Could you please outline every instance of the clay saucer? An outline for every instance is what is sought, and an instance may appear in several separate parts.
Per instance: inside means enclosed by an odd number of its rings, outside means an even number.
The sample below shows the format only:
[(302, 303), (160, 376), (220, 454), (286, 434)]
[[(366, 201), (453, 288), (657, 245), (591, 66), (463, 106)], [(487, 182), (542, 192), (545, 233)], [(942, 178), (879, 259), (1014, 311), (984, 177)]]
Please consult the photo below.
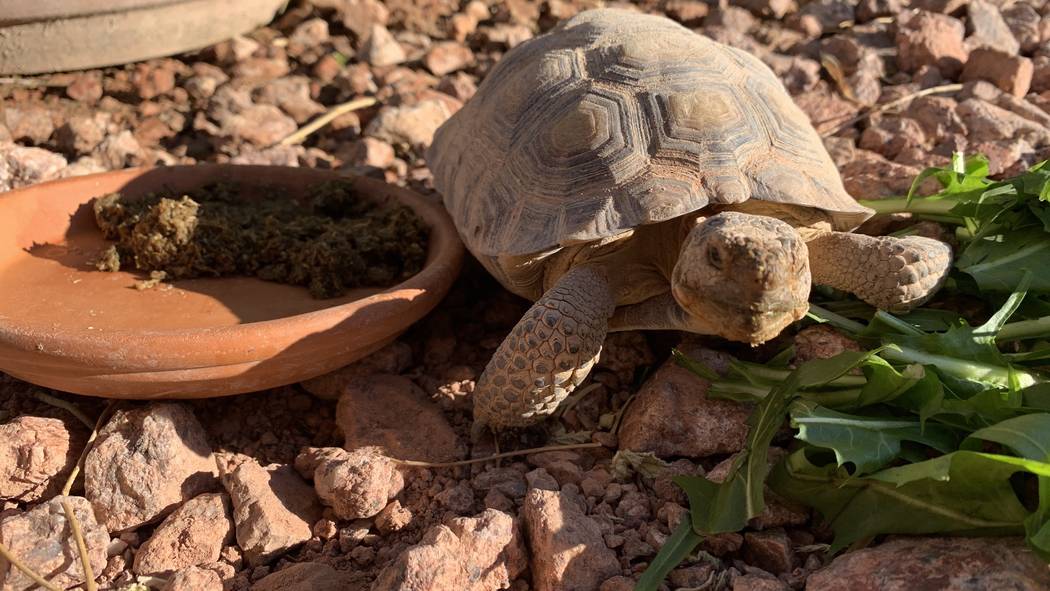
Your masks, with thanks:
[(305, 289), (247, 277), (175, 281), (170, 289), (136, 290), (133, 283), (143, 275), (95, 271), (91, 264), (106, 243), (95, 224), (90, 205), (93, 198), (118, 190), (133, 196), (166, 189), (182, 191), (221, 179), (249, 186), (282, 186), (299, 198), (310, 185), (343, 176), (329, 171), (271, 166), (199, 165), (125, 170), (49, 182), (0, 195), (0, 370), (27, 382), (64, 391), (111, 398), (193, 398), (223, 396), (261, 390), (308, 379), (342, 367), (386, 345), (434, 308), (447, 292), (459, 272), (464, 249), (443, 206), (414, 192), (367, 178), (349, 178), (361, 192), (382, 202), (409, 205), (432, 228), (426, 266), (417, 274), (390, 289), (358, 289), (339, 299), (314, 300)]

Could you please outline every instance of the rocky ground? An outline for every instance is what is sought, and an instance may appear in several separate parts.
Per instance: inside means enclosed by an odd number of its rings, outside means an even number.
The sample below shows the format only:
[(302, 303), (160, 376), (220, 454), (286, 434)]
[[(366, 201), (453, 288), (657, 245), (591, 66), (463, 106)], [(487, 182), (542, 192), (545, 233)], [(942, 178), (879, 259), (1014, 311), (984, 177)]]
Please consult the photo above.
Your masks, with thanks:
[[(471, 391), (490, 354), (526, 308), (470, 261), (452, 292), (435, 312), (389, 347), (346, 369), (299, 385), (237, 397), (182, 403), (121, 403), (89, 450), (73, 497), (56, 496), (85, 446), (90, 429), (66, 410), (39, 401), (39, 389), (0, 374), (0, 541), (60, 587), (84, 581), (61, 503), (67, 499), (80, 521), (94, 570), (103, 589), (127, 589), (135, 582), (171, 590), (444, 589), (629, 590), (686, 511), (686, 500), (669, 476), (703, 473), (715, 481), (746, 438), (747, 405), (705, 398), (705, 382), (665, 360), (680, 335), (627, 333), (610, 336), (599, 366), (581, 392), (541, 436), (525, 434), (509, 446), (597, 444), (451, 468), (412, 468), (388, 458), (443, 462), (492, 454), (491, 446), (469, 447)], [(270, 26), (191, 55), (96, 71), (3, 80), (0, 86), (0, 191), (41, 181), (136, 165), (205, 162), (261, 163), (328, 168), (382, 178), (432, 194), (422, 153), (437, 126), (464, 103), (502, 53), (599, 0), (389, 0), (316, 0), (295, 2)], [(854, 197), (901, 195), (921, 168), (946, 162), (954, 150), (986, 154), (994, 174), (1009, 175), (1050, 156), (1050, 3), (1039, 0), (859, 0), (747, 0), (720, 5), (691, 0), (638, 3), (634, 9), (665, 14), (720, 41), (754, 52), (776, 72), (821, 132)], [(666, 581), (667, 589), (1042, 589), (1050, 586), (1047, 568), (1017, 540), (889, 539), (830, 561), (823, 553), (830, 536), (810, 512), (771, 497), (770, 507), (745, 532), (708, 538), (698, 560), (684, 563)], [(274, 145), (329, 107), (357, 97), (376, 97), (377, 105), (341, 116), (299, 145)], [(848, 343), (823, 329), (794, 334), (800, 358), (829, 355)], [(685, 349), (717, 365), (719, 355), (704, 346), (759, 357), (778, 344), (754, 351), (689, 340)], [(27, 589), (32, 583), (0, 561), (0, 589)], [(632, 463), (623, 451), (652, 452), (671, 463), (667, 470)], [(75, 405), (92, 420), (103, 412), (104, 402), (50, 392)], [(955, 84), (925, 96), (899, 101), (923, 90)]]

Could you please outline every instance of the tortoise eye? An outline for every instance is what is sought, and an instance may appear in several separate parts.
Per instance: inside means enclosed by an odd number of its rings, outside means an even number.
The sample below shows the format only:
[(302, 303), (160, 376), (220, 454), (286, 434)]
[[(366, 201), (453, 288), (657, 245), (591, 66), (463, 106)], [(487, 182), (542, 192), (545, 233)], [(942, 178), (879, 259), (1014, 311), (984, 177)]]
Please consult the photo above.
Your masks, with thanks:
[(714, 247), (710, 247), (707, 254), (709, 263), (715, 268), (722, 271), (723, 266), (723, 262), (721, 254), (718, 248)]

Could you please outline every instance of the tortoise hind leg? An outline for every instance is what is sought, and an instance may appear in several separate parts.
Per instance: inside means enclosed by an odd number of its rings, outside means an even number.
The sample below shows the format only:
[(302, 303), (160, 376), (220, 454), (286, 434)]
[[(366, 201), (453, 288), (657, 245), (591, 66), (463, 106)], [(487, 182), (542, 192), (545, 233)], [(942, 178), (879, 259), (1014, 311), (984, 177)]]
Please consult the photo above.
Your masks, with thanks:
[(947, 244), (930, 238), (911, 236), (902, 238), (885, 236), (876, 237), (852, 233), (828, 232), (820, 235), (807, 243), (813, 284), (823, 285), (849, 292), (875, 307), (893, 312), (903, 312), (918, 306), (927, 301), (943, 284), (952, 266), (952, 251)]
[(569, 271), (530, 308), (498, 348), (477, 383), (474, 394), (474, 436), (478, 436), (486, 426), (496, 430), (514, 427), (524, 427), (538, 422), (555, 411), (557, 407), (585, 378), (598, 359), (608, 327), (608, 320), (615, 306), (604, 270), (593, 267), (579, 267)]

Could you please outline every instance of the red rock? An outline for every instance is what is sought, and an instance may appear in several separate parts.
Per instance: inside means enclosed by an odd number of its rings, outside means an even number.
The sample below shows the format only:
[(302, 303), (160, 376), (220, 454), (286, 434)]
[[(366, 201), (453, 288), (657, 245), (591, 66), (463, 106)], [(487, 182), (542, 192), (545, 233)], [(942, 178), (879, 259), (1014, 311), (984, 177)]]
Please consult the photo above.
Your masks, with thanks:
[(85, 495), (91, 503), (100, 522), (111, 532), (127, 531), (163, 518), (187, 500), (214, 488), (216, 467), (204, 430), (188, 407), (174, 403), (156, 403), (148, 406), (116, 412), (107, 424), (103, 426), (85, 459), (84, 474)]
[(721, 8), (717, 8), (704, 20), (705, 26), (719, 27), (723, 27), (731, 31), (735, 31), (741, 33), (746, 33), (756, 25), (756, 18), (749, 12), (743, 8), (731, 5), (728, 5)]
[(350, 572), (334, 570), (330, 565), (319, 562), (303, 562), (294, 564), (265, 576), (251, 586), (252, 591), (354, 591), (358, 589), (364, 589), (362, 585), (356, 582), (354, 577)]
[(562, 492), (533, 489), (527, 494), (522, 510), (522, 514), (532, 556), (531, 564), (533, 589), (537, 591), (590, 591), (609, 578), (620, 574), (620, 566), (615, 553), (605, 546), (599, 525), (584, 513), (579, 498)]
[(485, 40), (490, 43), (502, 45), (509, 49), (511, 49), (532, 38), (533, 34), (532, 30), (528, 27), (523, 25), (514, 25), (501, 23), (491, 27), (484, 27), (480, 30), (484, 35)]
[(993, 142), (982, 142), (971, 145), (970, 149), (972, 153), (984, 155), (989, 161), (989, 175), (995, 176), (1001, 174), (1010, 168), (1021, 159), (1024, 154), (1032, 152), (1032, 147), (1023, 140), (1005, 140)]
[(447, 488), (434, 496), (434, 501), (457, 514), (464, 515), (473, 512), (475, 504), (474, 492), (466, 482), (461, 482), (451, 488)]
[(1031, 90), (1036, 93), (1041, 93), (1050, 90), (1050, 56), (1042, 55), (1033, 59), (1033, 77), (1031, 86)]
[(395, 65), (406, 61), (407, 57), (404, 49), (385, 27), (375, 24), (362, 44), (360, 51), (362, 57), (373, 67), (382, 67)]
[(474, 64), (474, 55), (470, 48), (460, 43), (454, 42), (440, 42), (431, 46), (423, 60), (425, 66), (436, 76), (442, 76), (466, 68)]
[(244, 141), (259, 147), (269, 147), (297, 130), (296, 122), (275, 106), (260, 104), (249, 106), (241, 112), (224, 118), (222, 128), (224, 134), (236, 140)]
[(1022, 97), (1027, 94), (1031, 86), (1034, 70), (1032, 60), (1026, 57), (1007, 54), (999, 50), (987, 48), (979, 48), (971, 52), (968, 60), (963, 70), (961, 80), (966, 81), (981, 79), (989, 80), (1002, 90), (1018, 97)]
[(509, 467), (501, 468), (491, 468), (479, 474), (472, 479), (471, 486), (478, 491), (495, 490), (508, 497), (515, 499), (521, 499), (526, 493), (528, 488), (523, 473)]
[(313, 77), (324, 83), (329, 83), (336, 79), (343, 67), (343, 66), (336, 58), (329, 54), (325, 54), (313, 66), (311, 70)]
[(462, 591), (485, 591), (491, 589), (506, 589), (527, 567), (527, 555), (516, 519), (505, 513), (490, 508), (473, 518), (454, 518), (446, 525), (437, 525), (428, 530), (419, 544), (406, 550), (377, 576), (373, 589), (387, 591), (425, 591), (443, 589)]
[[(93, 572), (100, 574), (105, 567), (110, 538), (106, 531), (96, 520), (90, 504), (83, 497), (57, 496), (23, 513), (9, 516), (0, 520), (0, 542), (26, 565), (38, 573), (46, 573), (47, 580), (58, 588), (65, 589), (83, 583), (84, 579), (79, 550), (73, 539), (71, 530), (62, 501), (67, 499), (77, 519), (87, 548)], [(39, 588), (34, 582), (4, 559), (0, 557), (0, 589), (7, 591), (23, 591)]]
[[(663, 9), (667, 16), (688, 27), (696, 26), (700, 25), (704, 18), (710, 12), (710, 7), (706, 3), (699, 0), (670, 0), (663, 5)], [(774, 0), (773, 3), (778, 4), (784, 0)]]
[(288, 74), (290, 70), (287, 60), (282, 57), (268, 58), (251, 58), (238, 62), (232, 70), (234, 78), (242, 84), (259, 85)]
[(799, 56), (788, 56), (777, 53), (770, 53), (761, 59), (776, 73), (790, 93), (794, 95), (813, 89), (820, 80), (821, 65), (814, 60)]
[(219, 575), (214, 571), (193, 566), (182, 569), (174, 574), (161, 589), (161, 591), (222, 591), (223, 585)]
[(476, 92), (477, 88), (474, 78), (467, 74), (462, 72), (457, 73), (444, 77), (437, 86), (438, 90), (447, 94), (464, 103), (468, 100), (473, 97)]
[(963, 43), (964, 27), (958, 20), (948, 16), (924, 11), (919, 11), (911, 14), (907, 20), (899, 24), (896, 40), (898, 48), (897, 61), (899, 69), (908, 72), (914, 72), (924, 65), (934, 65), (947, 77), (954, 78), (961, 70), (967, 59), (967, 51)]
[[(381, 349), (352, 364), (330, 373), (302, 382), (301, 386), (313, 395), (325, 400), (338, 400), (348, 386), (356, 379), (374, 374), (390, 374), (397, 375), (408, 369), (412, 362), (412, 348), (403, 341), (395, 341)], [(373, 146), (371, 147), (381, 151), (381, 147)]]
[(793, 26), (808, 39), (820, 37), (823, 33), (823, 27), (818, 17), (811, 14), (802, 14), (793, 20)]
[(0, 142), (0, 191), (5, 191), (56, 178), (62, 173), (67, 164), (66, 159), (60, 155), (41, 148), (19, 146), (11, 143)]
[(735, 577), (733, 581), (732, 591), (789, 591), (790, 587), (779, 579), (771, 576), (763, 576), (752, 574)]
[(966, 136), (968, 131), (964, 123), (956, 112), (957, 103), (953, 98), (941, 96), (927, 96), (918, 98), (910, 103), (903, 114), (918, 122), (922, 128), (926, 137), (935, 143), (939, 143), (953, 137)]
[(857, 342), (831, 327), (822, 324), (818, 324), (802, 329), (794, 338), (795, 354), (794, 363), (798, 365), (811, 360), (831, 358), (845, 351), (859, 351), (863, 350)]
[(329, 39), (329, 31), (328, 22), (321, 18), (312, 18), (298, 24), (289, 38), (290, 44), (296, 44), (304, 48), (314, 48), (328, 41)]
[(386, 169), (393, 165), (396, 157), (393, 147), (387, 143), (371, 137), (366, 137), (352, 143), (345, 154), (340, 155), (346, 164), (350, 166), (380, 169)]
[(43, 144), (47, 142), (54, 131), (55, 127), (50, 111), (42, 105), (36, 104), (28, 104), (26, 105), (6, 105), (2, 113), (8, 131), (12, 139), (19, 142), (28, 142), (34, 144)]
[(898, 14), (902, 9), (902, 4), (901, 0), (860, 0), (856, 7), (856, 18), (858, 22), (863, 23), (873, 20), (880, 17), (892, 16)]
[(336, 422), (346, 438), (344, 447), (349, 450), (372, 446), (379, 447), (386, 456), (399, 459), (443, 462), (462, 459), (465, 449), (440, 409), (425, 393), (408, 378), (391, 375), (375, 375), (352, 380), (346, 385), (336, 409)]
[(316, 115), (325, 111), (324, 107), (311, 98), (310, 79), (304, 76), (288, 76), (273, 80), (259, 90), (256, 94), (256, 99), (261, 102), (276, 105), (298, 124), (304, 123)]
[(845, 188), (856, 199), (876, 199), (886, 197), (900, 196), (907, 193), (915, 176), (921, 172), (920, 168), (898, 164), (887, 160), (882, 156), (871, 151), (859, 149), (855, 151), (853, 160), (844, 166), (841, 171)]
[(207, 493), (189, 500), (167, 517), (141, 546), (135, 555), (133, 569), (136, 574), (164, 577), (187, 567), (198, 566), (218, 561), (223, 547), (233, 540), (234, 524), (229, 515), (229, 500), (225, 495), (217, 493)]
[(471, 0), (464, 6), (464, 13), (474, 18), (479, 22), (483, 22), (489, 20), (492, 16), (489, 6), (482, 0)]
[[(801, 525), (807, 523), (809, 519), (809, 509), (795, 502), (782, 498), (768, 487), (764, 487), (765, 508), (760, 514), (749, 521), (749, 527), (759, 530), (795, 525)], [(705, 476), (710, 481), (720, 483), (728, 476), (729, 469), (735, 456), (731, 456), (711, 469)], [(787, 454), (783, 449), (775, 447), (769, 447), (767, 459), (770, 469)]]
[(313, 4), (334, 8), (339, 12), (343, 26), (352, 31), (359, 40), (366, 37), (375, 25), (385, 26), (389, 20), (389, 11), (383, 2), (375, 0), (323, 0), (319, 2), (314, 0)]
[(225, 83), (229, 79), (223, 70), (207, 63), (197, 62), (193, 68), (195, 74), (187, 79), (183, 84), (183, 87), (191, 97), (199, 101), (203, 101), (212, 96), (220, 85)]
[(260, 44), (254, 40), (242, 35), (238, 35), (227, 41), (216, 45), (212, 49), (217, 61), (221, 64), (231, 65), (248, 59), (259, 50)]
[(461, 43), (465, 41), (477, 29), (478, 21), (472, 15), (464, 13), (458, 13), (449, 18), (448, 26), (449, 36), (454, 40)]
[(245, 145), (239, 154), (230, 159), (230, 164), (240, 164), (296, 167), (300, 165), (300, 157), (304, 155), (305, 149), (300, 145), (291, 145), (285, 146), (277, 145), (260, 150), (249, 145)]
[(386, 507), (375, 516), (375, 525), (377, 530), (382, 534), (389, 534), (403, 529), (411, 523), (412, 517), (411, 511), (401, 505), (400, 501), (395, 499), (389, 503)]
[(747, 562), (762, 569), (775, 574), (789, 573), (793, 568), (796, 561), (791, 541), (782, 527), (759, 532), (748, 532), (744, 534), (744, 555)]
[(100, 158), (103, 164), (109, 169), (118, 169), (146, 164), (146, 154), (131, 130), (126, 129), (115, 134), (107, 135), (100, 144), (96, 153)]
[(937, 13), (948, 14), (953, 14), (957, 12), (965, 6), (968, 0), (912, 0), (911, 7)]
[(634, 591), (636, 584), (635, 580), (623, 576), (615, 576), (603, 582), (597, 591)]
[(398, 466), (374, 447), (359, 447), (350, 452), (333, 452), (318, 463), (313, 475), (315, 490), (322, 501), (333, 509), (334, 513), (342, 519), (353, 519), (374, 517), (404, 488), (404, 480)]
[(838, 93), (834, 91), (824, 82), (820, 82), (812, 90), (804, 92), (794, 97), (796, 104), (805, 112), (816, 129), (822, 135), (832, 132), (856, 116), (859, 111), (858, 105), (844, 98)]
[(998, 50), (1006, 54), (1014, 56), (1019, 52), (1020, 45), (1003, 18), (998, 7), (984, 0), (970, 0), (967, 5), (968, 27), (970, 34), (966, 41), (968, 49), (986, 48)]
[(743, 536), (735, 532), (724, 533), (705, 536), (698, 548), (715, 556), (720, 557), (736, 552), (743, 546)]
[(715, 573), (715, 569), (713, 565), (709, 564), (699, 564), (692, 566), (677, 568), (670, 573), (668, 580), (674, 588), (701, 588), (709, 583)]
[(1022, 2), (1015, 2), (1002, 9), (1001, 14), (1014, 38), (1019, 42), (1020, 50), (1027, 53), (1035, 51), (1039, 46), (1041, 41), (1040, 28), (1040, 15), (1032, 5)]
[(766, 17), (771, 17), (775, 19), (779, 19), (795, 8), (794, 3), (790, 0), (743, 0), (737, 3), (740, 6), (749, 10), (759, 16)]
[(800, 12), (800, 16), (807, 16), (816, 18), (823, 31), (832, 31), (839, 28), (842, 23), (851, 22), (855, 19), (854, 8), (854, 3), (847, 0), (814, 0), (804, 4)]
[(913, 119), (904, 117), (878, 117), (862, 134), (858, 144), (860, 148), (877, 152), (890, 159), (894, 158), (904, 149), (914, 147), (923, 147), (926, 143), (925, 134), (919, 122)]
[(237, 542), (249, 563), (256, 566), (267, 563), (310, 539), (312, 535), (311, 527), (321, 516), (322, 511), (316, 495), (309, 485), (299, 477), (291, 466), (274, 464), (263, 467), (253, 460), (247, 460), (222, 477), (223, 483), (230, 495), (232, 503)]
[(149, 62), (137, 64), (132, 80), (139, 97), (146, 100), (169, 93), (174, 89), (176, 80), (175, 73), (170, 61), (158, 62)]
[(968, 140), (975, 142), (1020, 139), (1034, 146), (1050, 145), (1050, 129), (1005, 109), (976, 98), (969, 98), (958, 105), (957, 112), (969, 130)]
[(13, 500), (22, 503), (31, 503), (56, 494), (61, 490), (66, 478), (78, 460), (85, 439), (61, 419), (30, 416), (20, 416), (0, 426), (0, 500)]
[[(673, 360), (669, 360), (643, 385), (636, 398), (625, 413), (619, 434), (620, 448), (638, 452), (651, 452), (660, 457), (704, 457), (717, 454), (733, 453), (742, 449), (747, 435), (747, 420), (750, 413), (749, 405), (732, 401), (711, 399), (705, 396), (709, 383), (680, 366)], [(720, 360), (717, 353), (686, 346), (684, 353), (709, 365)]]
[(103, 90), (101, 80), (101, 74), (97, 71), (90, 71), (77, 74), (66, 88), (66, 93), (71, 99), (85, 103), (90, 105), (96, 103), (103, 96)]
[(806, 584), (807, 591), (903, 591), (929, 588), (944, 591), (966, 591), (974, 589), (1032, 591), (1050, 589), (1050, 571), (1044, 561), (1035, 556), (1020, 538), (953, 538), (916, 537), (893, 539), (877, 546), (845, 554), (837, 558), (828, 566), (810, 575)]

